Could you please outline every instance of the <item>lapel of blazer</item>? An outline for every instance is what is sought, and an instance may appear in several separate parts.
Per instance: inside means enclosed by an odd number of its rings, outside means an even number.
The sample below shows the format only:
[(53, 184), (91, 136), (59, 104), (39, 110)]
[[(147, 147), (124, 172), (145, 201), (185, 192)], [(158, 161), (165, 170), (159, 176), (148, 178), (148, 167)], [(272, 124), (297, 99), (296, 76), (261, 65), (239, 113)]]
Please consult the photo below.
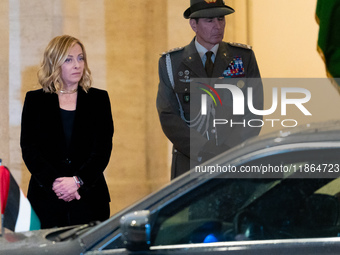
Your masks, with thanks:
[(72, 155), (72, 152), (76, 152), (76, 147), (77, 141), (81, 135), (85, 127), (83, 127), (83, 122), (84, 118), (86, 118), (87, 111), (86, 110), (87, 105), (86, 102), (86, 98), (87, 94), (86, 93), (83, 89), (79, 87), (77, 94), (77, 99), (76, 112), (73, 126), (71, 142), (70, 143), (69, 151)]
[(233, 57), (229, 50), (228, 51), (227, 43), (221, 42), (219, 46), (215, 61), (214, 66), (213, 73), (213, 77), (221, 77), (224, 71), (225, 70), (226, 70)]
[(44, 97), (43, 108), (46, 115), (46, 112), (49, 112), (48, 116), (45, 118), (52, 122), (58, 130), (61, 126), (62, 128), (62, 124), (61, 120), (59, 103), (58, 96), (56, 93), (44, 93)]
[(199, 55), (195, 46), (195, 38), (194, 38), (189, 45), (185, 47), (183, 55), (183, 64), (185, 65), (198, 77), (206, 78), (207, 76), (206, 72), (203, 65), (202, 61)]
[(50, 94), (51, 93), (43, 93), (42, 102), (42, 121), (46, 123), (48, 123), (49, 130), (43, 130), (43, 132), (46, 132), (48, 136), (54, 136), (54, 141), (58, 144), (55, 144), (56, 148), (61, 148), (59, 149), (64, 150), (65, 147), (66, 149), (66, 143), (62, 122), (58, 97), (58, 95), (54, 93)]

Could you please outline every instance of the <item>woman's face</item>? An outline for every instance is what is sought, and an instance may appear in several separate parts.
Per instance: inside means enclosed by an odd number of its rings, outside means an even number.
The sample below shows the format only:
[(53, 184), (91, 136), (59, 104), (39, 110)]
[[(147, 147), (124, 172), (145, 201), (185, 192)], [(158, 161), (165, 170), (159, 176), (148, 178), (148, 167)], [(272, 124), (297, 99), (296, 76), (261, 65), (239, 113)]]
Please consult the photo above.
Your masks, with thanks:
[(81, 46), (78, 44), (76, 44), (72, 47), (71, 47), (67, 58), (61, 67), (61, 77), (64, 84), (64, 87), (73, 87), (74, 85), (78, 85), (78, 83), (82, 77), (84, 69), (84, 61), (83, 52)]

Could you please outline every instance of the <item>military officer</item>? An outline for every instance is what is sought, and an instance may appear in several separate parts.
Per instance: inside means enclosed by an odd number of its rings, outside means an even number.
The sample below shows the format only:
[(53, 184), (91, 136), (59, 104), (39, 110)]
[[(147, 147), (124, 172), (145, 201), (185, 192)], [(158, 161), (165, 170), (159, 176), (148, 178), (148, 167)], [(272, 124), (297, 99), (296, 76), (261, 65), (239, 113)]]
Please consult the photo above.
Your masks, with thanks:
[[(157, 97), (157, 108), (162, 128), (165, 134), (173, 144), (173, 154), (171, 172), (172, 179), (189, 170), (192, 166), (204, 161), (240, 143), (249, 138), (259, 134), (261, 125), (246, 126), (247, 122), (255, 117), (246, 106), (244, 115), (234, 116), (232, 110), (232, 103), (233, 97), (225, 91), (221, 94), (221, 107), (210, 107), (208, 113), (202, 117), (199, 111), (193, 115), (192, 93), (193, 89), (191, 84), (194, 78), (233, 78), (227, 81), (238, 87), (246, 96), (245, 102), (247, 102), (247, 88), (252, 87), (253, 107), (259, 110), (263, 109), (263, 89), (259, 70), (254, 53), (250, 46), (240, 44), (223, 42), (225, 23), (225, 16), (233, 13), (234, 9), (224, 4), (224, 0), (190, 0), (190, 7), (184, 13), (184, 17), (189, 20), (190, 25), (196, 35), (189, 45), (163, 53), (159, 61), (159, 85)], [(212, 119), (221, 117), (239, 124), (212, 126)], [(250, 83), (245, 80), (249, 78), (254, 78), (254, 82)], [(262, 117), (256, 116), (256, 120), (260, 121)], [(212, 91), (214, 87), (206, 85)]]

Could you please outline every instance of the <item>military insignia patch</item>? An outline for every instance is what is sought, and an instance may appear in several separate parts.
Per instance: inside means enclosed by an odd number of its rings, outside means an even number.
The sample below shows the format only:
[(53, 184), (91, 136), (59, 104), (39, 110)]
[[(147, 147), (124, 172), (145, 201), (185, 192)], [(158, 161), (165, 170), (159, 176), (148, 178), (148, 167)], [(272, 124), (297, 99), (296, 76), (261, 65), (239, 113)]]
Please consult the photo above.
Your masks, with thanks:
[(226, 70), (223, 72), (222, 76), (225, 77), (230, 77), (228, 78), (235, 77), (244, 77), (245, 75), (244, 70), (243, 61), (241, 57), (235, 56), (228, 66)]
[(178, 74), (180, 77), (179, 81), (185, 83), (189, 83), (193, 80), (190, 79), (190, 71), (188, 70), (183, 71), (185, 72), (181, 71)]
[(189, 103), (190, 101), (190, 94), (189, 93), (185, 93), (183, 96), (183, 100), (185, 103)]
[(179, 51), (185, 48), (183, 47), (176, 47), (178, 48), (174, 48), (160, 54), (160, 55), (164, 56), (164, 55)]
[(235, 47), (238, 47), (248, 49), (252, 49), (252, 46), (244, 44), (232, 42), (228, 42), (229, 44)]

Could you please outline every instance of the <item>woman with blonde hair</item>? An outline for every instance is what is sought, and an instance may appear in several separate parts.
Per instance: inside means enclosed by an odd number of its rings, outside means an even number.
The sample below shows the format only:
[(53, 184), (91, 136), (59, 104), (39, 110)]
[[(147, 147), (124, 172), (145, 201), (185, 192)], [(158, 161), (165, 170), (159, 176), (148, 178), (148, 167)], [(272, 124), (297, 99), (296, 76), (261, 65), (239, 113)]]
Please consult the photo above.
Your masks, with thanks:
[(23, 159), (31, 175), (28, 191), (28, 197), (35, 211), (40, 219), (42, 228), (48, 228), (87, 223), (91, 221), (102, 221), (108, 218), (110, 214), (109, 206), (110, 198), (106, 182), (103, 173), (109, 161), (112, 148), (113, 126), (109, 96), (107, 92), (91, 87), (92, 83), (91, 72), (87, 63), (87, 57), (84, 45), (77, 38), (66, 35), (53, 38), (45, 50), (42, 63), (38, 73), (38, 79), (42, 89), (27, 92), (23, 108), (21, 128), (21, 145)]

